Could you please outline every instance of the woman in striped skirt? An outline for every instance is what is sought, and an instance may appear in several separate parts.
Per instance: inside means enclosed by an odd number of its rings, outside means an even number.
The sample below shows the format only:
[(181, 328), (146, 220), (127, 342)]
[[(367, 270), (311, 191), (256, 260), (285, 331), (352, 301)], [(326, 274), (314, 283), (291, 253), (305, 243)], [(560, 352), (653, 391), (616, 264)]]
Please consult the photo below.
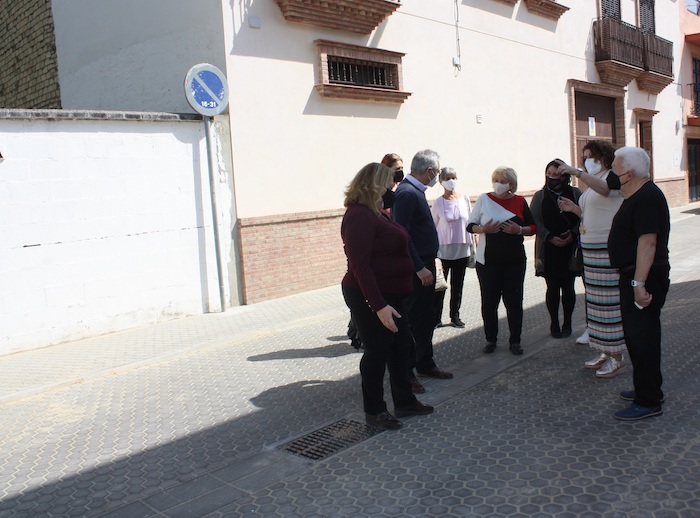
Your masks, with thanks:
[(586, 302), (587, 324), (590, 345), (597, 353), (596, 357), (584, 363), (586, 368), (596, 369), (596, 377), (607, 378), (616, 376), (627, 370), (624, 355), (626, 351), (620, 310), (619, 273), (610, 263), (607, 241), (613, 218), (624, 199), (619, 189), (619, 178), (610, 172), (615, 150), (609, 142), (602, 140), (592, 140), (583, 147), (584, 171), (566, 165), (562, 166), (562, 172), (567, 172), (577, 177), (588, 187), (580, 197), (578, 206), (569, 200), (560, 199), (560, 210), (576, 213), (581, 217), (580, 234), (584, 266), (584, 281)]

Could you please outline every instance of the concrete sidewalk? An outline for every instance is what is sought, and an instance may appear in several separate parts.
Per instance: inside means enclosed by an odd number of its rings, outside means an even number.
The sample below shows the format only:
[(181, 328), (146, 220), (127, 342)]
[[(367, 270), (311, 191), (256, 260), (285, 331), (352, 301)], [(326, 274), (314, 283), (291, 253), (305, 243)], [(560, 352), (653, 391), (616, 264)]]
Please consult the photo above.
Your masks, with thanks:
[[(633, 424), (615, 422), (610, 415), (622, 405), (615, 395), (632, 384), (630, 374), (602, 381), (580, 366), (591, 354), (589, 348), (572, 343), (583, 322), (582, 294), (578, 296), (576, 335), (563, 341), (549, 338), (543, 281), (527, 271), (522, 357), (515, 357), (502, 347), (489, 357), (480, 353), (483, 345), (476, 275), (468, 271), (463, 312), (466, 329), (442, 328), (435, 332), (438, 365), (456, 372), (453, 381), (428, 380), (421, 400), (437, 406), (434, 416), (407, 419), (404, 430), (365, 436), (357, 367), (360, 357), (344, 337), (348, 316), (338, 286), (209, 315), (185, 318), (94, 338), (0, 357), (0, 517), (92, 516), (700, 516), (700, 418), (698, 414), (698, 282), (700, 278), (700, 203), (672, 210), (672, 287), (664, 314), (665, 416)], [(314, 460), (284, 450), (290, 442), (327, 429), (346, 442), (325, 458)]]

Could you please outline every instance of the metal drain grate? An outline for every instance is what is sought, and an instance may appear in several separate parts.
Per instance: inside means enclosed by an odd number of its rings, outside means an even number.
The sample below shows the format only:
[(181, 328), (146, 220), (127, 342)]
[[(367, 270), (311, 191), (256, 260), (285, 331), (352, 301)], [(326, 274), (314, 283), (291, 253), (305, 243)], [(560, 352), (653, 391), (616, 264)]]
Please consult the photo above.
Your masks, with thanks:
[(355, 444), (367, 439), (383, 431), (356, 421), (343, 419), (281, 446), (281, 449), (302, 457), (313, 460), (320, 460), (328, 457)]

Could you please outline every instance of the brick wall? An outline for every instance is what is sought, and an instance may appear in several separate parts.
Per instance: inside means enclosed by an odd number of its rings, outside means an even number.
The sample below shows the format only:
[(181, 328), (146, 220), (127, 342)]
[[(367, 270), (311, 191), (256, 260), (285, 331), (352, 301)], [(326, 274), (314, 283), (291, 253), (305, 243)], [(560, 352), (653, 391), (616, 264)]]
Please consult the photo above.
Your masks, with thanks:
[(244, 303), (249, 304), (337, 284), (339, 284), (346, 270), (346, 261), (340, 236), (340, 226), (344, 209), (241, 219), (239, 224)]
[(676, 177), (654, 180), (654, 181), (664, 193), (670, 207), (682, 206), (688, 204), (688, 185), (686, 177)]
[(61, 104), (53, 18), (51, 8), (51, 0), (3, 0), (0, 10), (0, 108), (55, 109), (61, 109)]

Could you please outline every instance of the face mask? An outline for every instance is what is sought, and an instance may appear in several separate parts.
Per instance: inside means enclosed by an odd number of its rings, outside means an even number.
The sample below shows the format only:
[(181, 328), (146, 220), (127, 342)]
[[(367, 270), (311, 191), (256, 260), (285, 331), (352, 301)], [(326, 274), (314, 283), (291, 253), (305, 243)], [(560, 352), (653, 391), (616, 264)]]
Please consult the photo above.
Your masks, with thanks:
[(427, 186), (430, 187), (432, 187), (436, 185), (438, 180), (438, 176), (437, 175), (431, 179)]
[(614, 174), (611, 170), (606, 178), (606, 182), (608, 186), (611, 190), (620, 190), (621, 186), (620, 178), (615, 174)]
[(594, 175), (598, 174), (601, 170), (601, 164), (593, 158), (587, 158), (584, 163), (585, 168), (588, 173)]
[(403, 169), (399, 169), (394, 172), (393, 181), (396, 183), (401, 182), (404, 178), (404, 173)]
[(447, 180), (442, 182), (442, 185), (446, 190), (451, 191), (455, 191), (457, 183), (457, 179), (450, 179), (452, 180)]
[(394, 203), (396, 195), (395, 192), (390, 189), (389, 188), (383, 196), (382, 195), (382, 200), (383, 208), (388, 209), (392, 207)]
[(547, 187), (551, 190), (559, 190), (562, 186), (563, 182), (562, 178), (551, 178), (547, 177)]
[(493, 185), (493, 189), (495, 193), (499, 195), (503, 195), (504, 194), (510, 190), (510, 188), (509, 184), (502, 184), (494, 181)]

